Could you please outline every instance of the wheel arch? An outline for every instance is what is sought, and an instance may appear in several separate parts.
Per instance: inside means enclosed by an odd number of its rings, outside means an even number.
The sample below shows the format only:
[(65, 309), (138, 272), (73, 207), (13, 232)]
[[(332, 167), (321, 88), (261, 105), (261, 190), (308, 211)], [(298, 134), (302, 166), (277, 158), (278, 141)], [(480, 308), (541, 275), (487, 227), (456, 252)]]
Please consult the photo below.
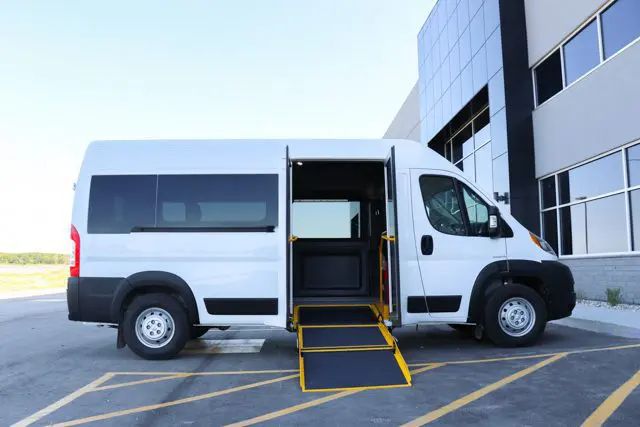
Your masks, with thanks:
[(199, 324), (199, 315), (196, 301), (193, 292), (187, 283), (180, 277), (172, 273), (161, 271), (146, 271), (136, 273), (126, 278), (118, 285), (113, 298), (111, 308), (111, 318), (119, 323), (126, 308), (133, 298), (137, 295), (154, 292), (167, 293), (174, 295), (179, 299), (184, 306), (187, 312), (188, 318), (191, 324)]
[(472, 323), (476, 323), (482, 320), (484, 304), (487, 296), (498, 286), (502, 286), (506, 283), (517, 283), (531, 288), (537, 292), (543, 299), (546, 305), (549, 305), (542, 263), (528, 260), (510, 260), (508, 261), (499, 261), (493, 262), (484, 267), (478, 275), (474, 283), (470, 298), (468, 318), (468, 322)]

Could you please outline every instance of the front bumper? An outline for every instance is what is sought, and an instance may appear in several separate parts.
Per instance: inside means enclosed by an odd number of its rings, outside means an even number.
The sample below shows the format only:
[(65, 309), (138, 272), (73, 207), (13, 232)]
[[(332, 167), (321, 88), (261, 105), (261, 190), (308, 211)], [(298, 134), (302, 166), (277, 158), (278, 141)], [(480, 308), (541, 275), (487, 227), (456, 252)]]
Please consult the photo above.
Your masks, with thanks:
[(574, 281), (573, 276), (569, 267), (557, 261), (542, 261), (543, 271), (543, 282), (545, 285), (548, 313), (548, 320), (552, 320), (569, 317), (576, 305), (576, 294), (574, 288)]

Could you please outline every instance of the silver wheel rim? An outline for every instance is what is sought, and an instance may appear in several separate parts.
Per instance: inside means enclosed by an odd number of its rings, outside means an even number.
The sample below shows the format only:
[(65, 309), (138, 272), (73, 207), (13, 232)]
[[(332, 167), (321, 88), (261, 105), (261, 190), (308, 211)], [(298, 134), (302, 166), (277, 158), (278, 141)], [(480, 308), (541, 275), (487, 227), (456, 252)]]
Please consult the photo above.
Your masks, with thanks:
[(514, 297), (508, 299), (502, 304), (498, 313), (498, 321), (501, 329), (508, 335), (514, 337), (521, 337), (529, 333), (534, 327), (536, 320), (536, 316), (535, 311), (531, 303), (522, 297)]
[(136, 320), (136, 335), (139, 341), (148, 348), (161, 348), (171, 341), (175, 332), (175, 327), (173, 318), (167, 311), (161, 308), (154, 307), (143, 310)]

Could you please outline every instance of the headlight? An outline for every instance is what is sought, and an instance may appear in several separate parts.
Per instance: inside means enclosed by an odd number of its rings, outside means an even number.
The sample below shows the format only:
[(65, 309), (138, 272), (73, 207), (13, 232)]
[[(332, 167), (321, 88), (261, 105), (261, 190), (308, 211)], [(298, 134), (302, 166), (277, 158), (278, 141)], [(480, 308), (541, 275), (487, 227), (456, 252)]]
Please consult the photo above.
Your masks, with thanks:
[(531, 240), (540, 248), (545, 251), (555, 256), (557, 255), (554, 250), (546, 241), (535, 234), (530, 232), (529, 232)]

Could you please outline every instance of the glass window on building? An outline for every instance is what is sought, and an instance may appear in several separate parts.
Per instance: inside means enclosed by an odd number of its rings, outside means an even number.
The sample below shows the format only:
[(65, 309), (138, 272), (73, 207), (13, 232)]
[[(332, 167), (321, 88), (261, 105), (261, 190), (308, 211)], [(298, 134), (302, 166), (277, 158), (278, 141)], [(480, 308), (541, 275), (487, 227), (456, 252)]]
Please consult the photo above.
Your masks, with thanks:
[(622, 152), (618, 152), (570, 170), (563, 172), (558, 175), (559, 196), (560, 202), (562, 204), (578, 201), (622, 189), (624, 186), (622, 163)]
[(543, 212), (542, 217), (542, 236), (552, 247), (558, 254), (558, 239), (557, 216), (557, 210), (554, 210)]
[(601, 21), (603, 42), (604, 54), (605, 59), (610, 57), (637, 38), (640, 37), (640, 1), (636, 0), (617, 0), (604, 11), (601, 15)]
[(542, 180), (540, 186), (541, 184), (542, 207), (544, 209), (556, 206), (556, 189), (555, 176), (551, 176)]
[[(640, 249), (640, 189), (636, 186), (640, 185), (640, 144), (627, 148), (627, 165), (622, 162), (624, 148), (604, 157), (544, 179), (540, 181), (541, 203), (541, 225), (543, 236), (550, 244), (559, 246), (561, 256), (572, 256), (588, 254), (598, 254), (621, 253)], [(629, 170), (629, 182), (624, 182), (624, 167)], [(559, 230), (555, 229), (556, 216), (559, 223)], [(556, 207), (556, 197), (560, 205)]]
[(640, 185), (640, 144), (628, 148), (627, 153), (627, 166), (628, 170), (629, 186), (633, 187), (634, 186)]
[(640, 190), (635, 190), (630, 193), (630, 207), (631, 221), (632, 237), (633, 251), (640, 251)]
[(537, 105), (541, 104), (562, 90), (563, 86), (562, 75), (561, 58), (559, 50), (557, 50), (536, 67), (534, 71), (535, 78)]
[(570, 84), (599, 64), (600, 58), (597, 23), (595, 19), (581, 30), (563, 46), (565, 76), (566, 84)]

